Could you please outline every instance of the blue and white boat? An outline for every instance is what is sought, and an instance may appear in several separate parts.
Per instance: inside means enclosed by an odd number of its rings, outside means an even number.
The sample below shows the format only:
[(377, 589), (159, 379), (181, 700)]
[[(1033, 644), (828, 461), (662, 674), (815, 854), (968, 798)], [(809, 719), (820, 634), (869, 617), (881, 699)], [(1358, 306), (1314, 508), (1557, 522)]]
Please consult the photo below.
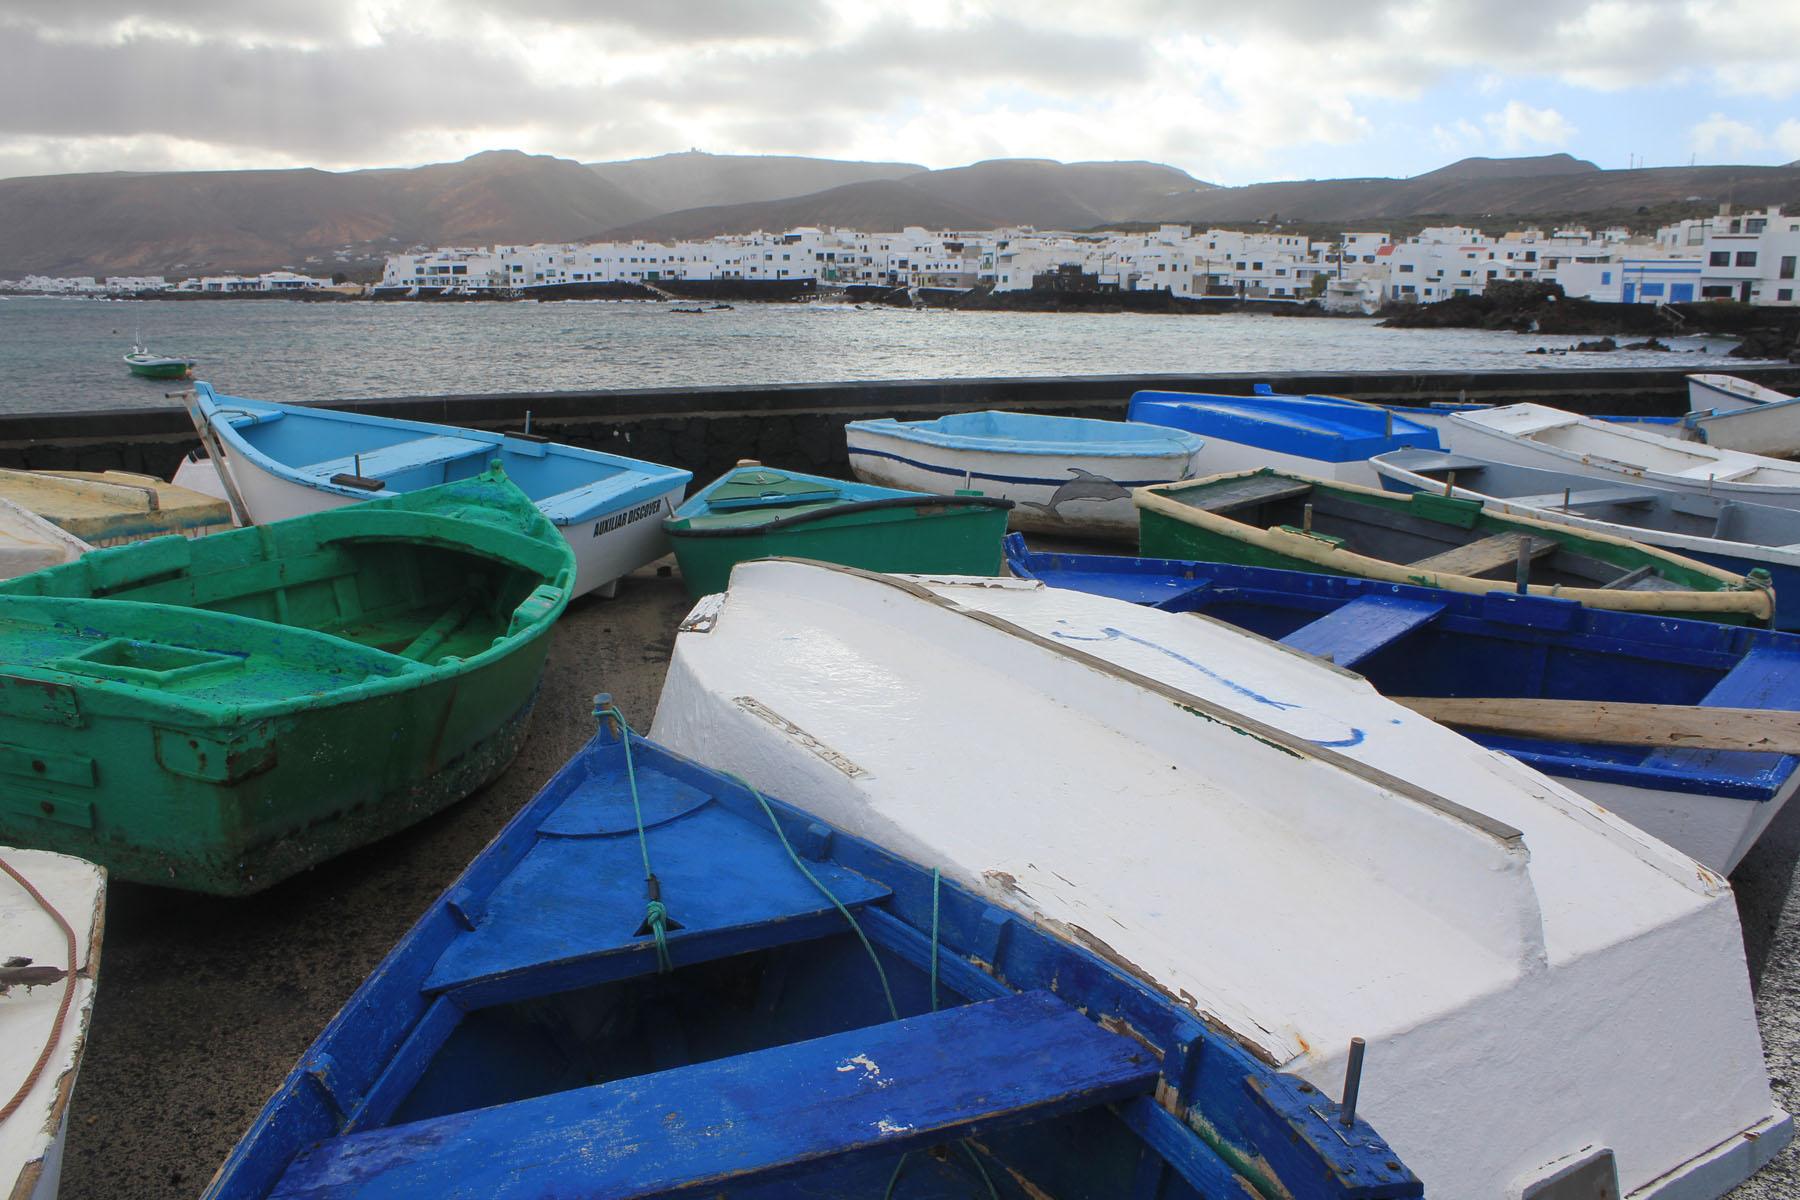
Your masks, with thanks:
[(1686, 375), (1690, 412), (1697, 413), (1735, 411), (1768, 405), (1785, 403), (1794, 398), (1775, 389), (1732, 375), (1703, 373)]
[[(1800, 717), (1785, 714), (1800, 709), (1800, 636), (1687, 620), (1592, 609), (1564, 599), (1499, 591), (1478, 595), (1373, 580), (1216, 563), (1031, 552), (1017, 536), (1007, 539), (1008, 565), (1015, 576), (1171, 611), (1203, 613), (1362, 674), (1385, 696), (1415, 698), (1506, 698), (1545, 703), (1498, 706), (1511, 729), (1468, 727), (1468, 736), (1535, 767), (1722, 874), (1732, 871), (1800, 784)], [(1695, 709), (1775, 711), (1794, 732), (1788, 752), (1695, 748), (1705, 739), (1670, 732)], [(1626, 709), (1648, 732), (1636, 744), (1602, 741), (1582, 733), (1608, 735), (1563, 704), (1674, 706), (1654, 712)], [(1468, 706), (1437, 706), (1448, 717)], [(1712, 724), (1703, 710), (1692, 719)], [(1432, 704), (1409, 705), (1431, 714)]]
[(1406, 447), (1438, 448), (1438, 435), (1431, 425), (1395, 409), (1336, 397), (1317, 395), (1294, 396), (1274, 393), (1267, 384), (1258, 384), (1252, 396), (1152, 391), (1138, 391), (1130, 401), (1127, 420), (1184, 429), (1207, 439), (1194, 474), (1211, 475), (1269, 467), (1328, 480), (1374, 486), (1377, 481), (1367, 460), (1377, 454)]
[[(1223, 624), (1022, 580), (885, 576), (814, 563), (769, 560), (743, 564), (726, 593), (705, 598), (678, 633), (651, 737), (805, 807), (815, 818), (932, 868), (986, 902), (985, 911), (1089, 949), (1323, 1096), (1337, 1096), (1357, 1037), (1367, 1050), (1359, 1107), (1433, 1196), (1488, 1200), (1560, 1196), (1719, 1197), (1789, 1141), (1792, 1122), (1771, 1100), (1731, 889), (1720, 876), (1551, 779), (1378, 694), (1365, 679)], [(1222, 1181), (1203, 1196), (1303, 1196), (1288, 1183), (1235, 1191)], [(1097, 1195), (1036, 1180), (1009, 1197)], [(1190, 1103), (1186, 1126), (1206, 1131), (1213, 1112)]]
[(832, 829), (808, 811), (676, 755), (625, 730), (615, 709), (601, 708), (602, 731), (525, 807), (388, 955), (301, 1059), (207, 1188), (206, 1200), (730, 1196), (1037, 1197), (1284, 1196), (1302, 1200), (1421, 1196), (1422, 1186), (1375, 1130), (1303, 1080), (1270, 1068), (1187, 1006), (1116, 963), (878, 844)]
[(557, 527), (576, 554), (577, 574), (572, 594), (613, 595), (618, 578), (670, 551), (661, 521), (679, 504), (692, 473), (652, 463), (553, 442), (531, 434), (492, 432), (313, 407), (273, 403), (219, 394), (206, 382), (197, 382), (190, 412), (212, 456), (222, 486), (245, 523), (260, 524), (479, 475), (493, 460)]
[(1192, 477), (1204, 443), (1199, 436), (1160, 425), (995, 411), (955, 414), (926, 421), (867, 420), (848, 423), (845, 432), (851, 468), (859, 480), (892, 488), (930, 493), (966, 487), (1013, 501), (1010, 528), (1073, 535), (1136, 538), (1137, 520), (1129, 489)]
[(1429, 492), (1478, 501), (1487, 509), (1616, 536), (1674, 552), (1746, 576), (1757, 570), (1766, 571), (1774, 588), (1775, 606), (1770, 622), (1775, 629), (1800, 630), (1800, 510), (1657, 486), (1643, 481), (1610, 482), (1571, 472), (1504, 464), (1441, 451), (1403, 450), (1377, 456), (1371, 461), (1385, 489), (1400, 493)]

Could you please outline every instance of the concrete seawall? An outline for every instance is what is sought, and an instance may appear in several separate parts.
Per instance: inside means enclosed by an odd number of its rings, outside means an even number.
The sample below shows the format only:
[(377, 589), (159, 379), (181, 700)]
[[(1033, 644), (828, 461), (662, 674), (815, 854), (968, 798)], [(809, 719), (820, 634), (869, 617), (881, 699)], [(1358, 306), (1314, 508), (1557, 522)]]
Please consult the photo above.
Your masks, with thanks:
[[(1686, 366), (1664, 368), (1549, 370), (1467, 373), (1238, 374), (933, 380), (739, 387), (496, 394), (322, 402), (331, 407), (483, 429), (520, 428), (529, 412), (534, 432), (569, 443), (682, 467), (704, 480), (717, 475), (742, 457), (833, 476), (847, 471), (842, 429), (846, 422), (870, 417), (929, 418), (952, 412), (991, 409), (1121, 419), (1131, 394), (1142, 389), (1248, 394), (1256, 383), (1269, 383), (1277, 392), (1339, 395), (1380, 403), (1426, 405), (1437, 402), (1541, 403), (1589, 414), (1673, 415), (1686, 411)], [(47, 469), (125, 469), (167, 478), (197, 441), (183, 411), (174, 407), (0, 415), (0, 467)], [(1800, 392), (1800, 367), (1748, 367), (1731, 372), (1789, 393)]]

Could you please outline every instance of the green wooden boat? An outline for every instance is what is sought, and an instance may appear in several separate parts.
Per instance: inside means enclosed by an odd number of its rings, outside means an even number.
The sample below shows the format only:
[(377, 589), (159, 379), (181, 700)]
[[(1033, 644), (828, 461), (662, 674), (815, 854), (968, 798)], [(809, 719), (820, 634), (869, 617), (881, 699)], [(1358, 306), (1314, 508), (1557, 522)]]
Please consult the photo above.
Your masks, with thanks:
[(1003, 538), (1012, 501), (968, 492), (932, 495), (783, 471), (746, 461), (689, 498), (664, 524), (691, 597), (725, 591), (733, 565), (744, 560), (780, 556), (806, 558), (886, 572), (998, 575), (1003, 565)]
[(1745, 624), (1765, 624), (1772, 615), (1775, 597), (1766, 583), (1620, 537), (1490, 511), (1477, 501), (1428, 493), (1400, 494), (1266, 469), (1138, 488), (1133, 494), (1140, 521), (1140, 554), (1145, 557), (1212, 561), (1369, 578), (1477, 594), (1501, 589), (1564, 597), (1592, 607)]
[(521, 743), (547, 654), (551, 625), (566, 605), (573, 579), (573, 555), (554, 527), (496, 468), (468, 480), (266, 525), (196, 538), (166, 537), (108, 550), (0, 583), (0, 842), (67, 852), (102, 864), (118, 878), (222, 895), (255, 892), (324, 859), (394, 832), (463, 797), (501, 772)]

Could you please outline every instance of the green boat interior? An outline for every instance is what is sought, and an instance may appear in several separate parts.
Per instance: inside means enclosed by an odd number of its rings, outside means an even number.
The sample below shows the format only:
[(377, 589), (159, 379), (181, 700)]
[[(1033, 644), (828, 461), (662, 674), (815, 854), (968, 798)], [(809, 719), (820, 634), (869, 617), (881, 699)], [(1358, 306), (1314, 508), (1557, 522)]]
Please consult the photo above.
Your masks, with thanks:
[(0, 660), (222, 702), (243, 703), (342, 689), (374, 678), (395, 677), (482, 653), (553, 611), (566, 583), (567, 550), (554, 535), (548, 541), (482, 519), (482, 511), (464, 510), (454, 518), (397, 509), (373, 511), (338, 509), (311, 518), (195, 539), (171, 537), (89, 555), (78, 561), (0, 584), (0, 626)]
[(1259, 529), (1281, 528), (1308, 535), (1362, 556), (1434, 572), (1480, 578), (1515, 579), (1521, 557), (1529, 558), (1529, 583), (1537, 585), (1669, 592), (1716, 586), (1707, 575), (1666, 570), (1631, 547), (1621, 547), (1620, 561), (1607, 561), (1610, 544), (1588, 541), (1573, 545), (1536, 529), (1484, 515), (1479, 502), (1422, 493), (1384, 503), (1280, 474), (1260, 474), (1163, 491), (1170, 500)]

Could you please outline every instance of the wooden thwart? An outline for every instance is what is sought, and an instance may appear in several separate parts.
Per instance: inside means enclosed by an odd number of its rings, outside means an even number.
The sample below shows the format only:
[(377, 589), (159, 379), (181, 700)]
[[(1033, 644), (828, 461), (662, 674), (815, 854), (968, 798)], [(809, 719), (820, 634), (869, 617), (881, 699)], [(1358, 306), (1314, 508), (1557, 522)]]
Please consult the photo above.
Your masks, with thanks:
[(1389, 697), (1396, 702), (1443, 724), (1516, 736), (1589, 743), (1800, 754), (1800, 711), (1532, 698), (1502, 698)]
[(1196, 510), (1221, 513), (1253, 504), (1270, 502), (1300, 496), (1312, 489), (1312, 484), (1280, 476), (1254, 476), (1206, 490), (1191, 496), (1172, 494), (1168, 497)]
[(1551, 537), (1510, 532), (1503, 532), (1409, 563), (1410, 568), (1441, 574), (1477, 576), (1513, 565), (1518, 561), (1521, 540), (1530, 535), (1530, 557), (1534, 560), (1554, 551), (1559, 543)]

